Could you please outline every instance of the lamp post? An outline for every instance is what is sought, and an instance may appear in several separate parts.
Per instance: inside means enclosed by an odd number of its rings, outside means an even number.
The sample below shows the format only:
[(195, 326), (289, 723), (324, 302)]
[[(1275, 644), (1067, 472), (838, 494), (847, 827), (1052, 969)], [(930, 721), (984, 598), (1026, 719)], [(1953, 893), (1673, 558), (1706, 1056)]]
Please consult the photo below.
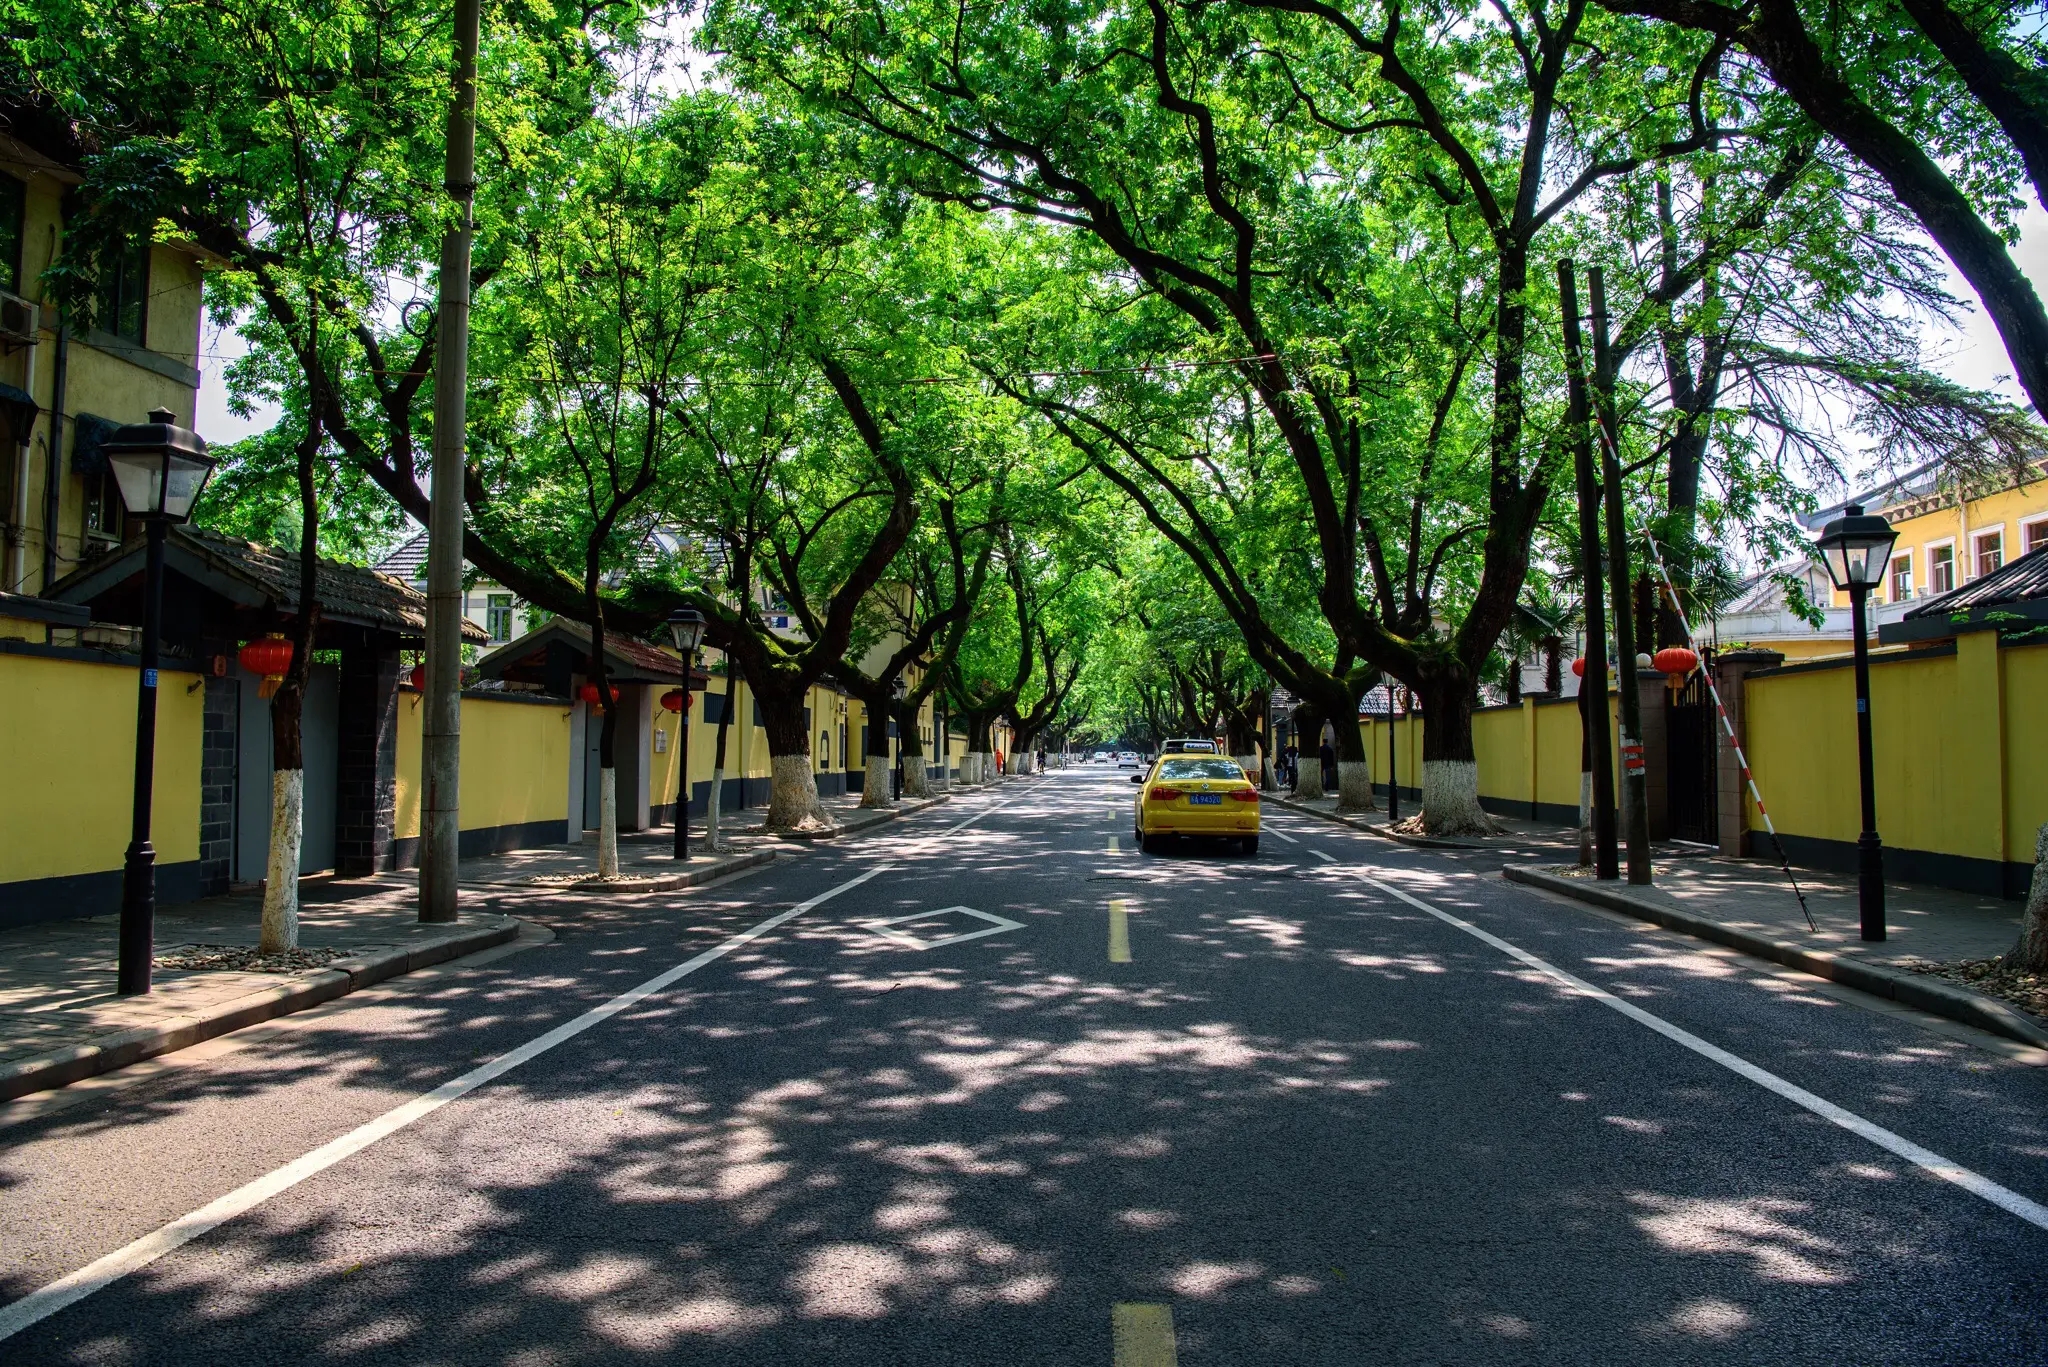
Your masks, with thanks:
[(676, 804), (674, 858), (679, 861), (688, 860), (687, 809), (689, 800), (688, 751), (691, 693), (696, 657), (707, 623), (701, 612), (691, 608), (681, 608), (671, 613), (668, 623), (673, 642), (683, 661), (682, 706), (680, 713), (677, 799)]
[(197, 432), (177, 426), (170, 410), (152, 409), (145, 423), (122, 426), (103, 447), (127, 511), (145, 522), (146, 556), (131, 840), (125, 856), (116, 985), (121, 995), (144, 995), (151, 990), (155, 885), (151, 829), (154, 750), (165, 548), (168, 525), (187, 521), (215, 465)]
[(1858, 867), (1860, 934), (1864, 941), (1883, 941), (1886, 935), (1881, 842), (1876, 829), (1875, 790), (1870, 714), (1866, 598), (1887, 570), (1896, 533), (1883, 516), (1865, 515), (1860, 504), (1849, 504), (1841, 517), (1825, 526), (1818, 544), (1834, 585), (1851, 596), (1862, 828), (1858, 840)]

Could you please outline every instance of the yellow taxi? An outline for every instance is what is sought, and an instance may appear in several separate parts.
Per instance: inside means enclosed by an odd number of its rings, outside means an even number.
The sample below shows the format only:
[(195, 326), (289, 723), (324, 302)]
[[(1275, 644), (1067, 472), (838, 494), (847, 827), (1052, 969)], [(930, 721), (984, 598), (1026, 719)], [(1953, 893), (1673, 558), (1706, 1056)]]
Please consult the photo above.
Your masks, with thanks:
[(1132, 782), (1142, 786), (1136, 802), (1135, 832), (1141, 849), (1148, 853), (1159, 853), (1170, 836), (1195, 836), (1237, 840), (1248, 855), (1257, 853), (1260, 824), (1260, 793), (1234, 759), (1221, 755), (1193, 753), (1162, 753), (1147, 774), (1133, 776)]

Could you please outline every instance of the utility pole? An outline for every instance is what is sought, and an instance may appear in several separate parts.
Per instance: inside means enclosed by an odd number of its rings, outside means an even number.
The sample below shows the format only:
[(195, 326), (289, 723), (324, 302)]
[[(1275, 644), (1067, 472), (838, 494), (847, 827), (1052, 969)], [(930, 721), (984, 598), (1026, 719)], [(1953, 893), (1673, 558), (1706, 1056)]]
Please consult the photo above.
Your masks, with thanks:
[(1652, 882), (1641, 708), (1632, 617), (1630, 559), (1627, 548), (1622, 477), (1618, 454), (1618, 421), (1614, 401), (1614, 383), (1602, 269), (1596, 266), (1588, 270), (1593, 352), (1593, 393), (1597, 412), (1609, 564), (1619, 682), (1622, 829), (1626, 840), (1627, 883), (1646, 886)]
[(1601, 576), (1600, 491), (1595, 476), (1589, 429), (1589, 408), (1573, 265), (1568, 258), (1557, 263), (1569, 386), (1568, 431), (1571, 435), (1575, 468), (1587, 642), (1580, 691), (1593, 690), (1580, 709), (1590, 753), (1596, 879), (1611, 881), (1619, 877), (1615, 827), (1613, 758), (1606, 700), (1607, 671), (1605, 611)]
[(419, 917), (422, 922), (454, 922), (457, 918), (461, 639), (467, 360), (475, 167), (476, 65), (479, 40), (479, 0), (456, 0), (453, 13), (456, 66), (448, 121), (444, 189), (453, 202), (453, 216), (445, 232), (440, 255), (429, 534), (425, 697), (422, 718), (422, 833)]

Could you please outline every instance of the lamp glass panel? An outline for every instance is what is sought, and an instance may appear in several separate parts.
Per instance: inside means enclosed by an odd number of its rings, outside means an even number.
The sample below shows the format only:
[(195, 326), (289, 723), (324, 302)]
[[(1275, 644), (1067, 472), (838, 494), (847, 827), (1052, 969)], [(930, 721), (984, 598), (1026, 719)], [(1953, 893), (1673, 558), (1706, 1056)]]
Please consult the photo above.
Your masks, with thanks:
[(203, 489), (209, 478), (213, 467), (210, 461), (199, 460), (173, 453), (169, 460), (169, 475), (163, 510), (165, 515), (175, 521), (182, 522), (189, 518)]
[(157, 510), (164, 469), (164, 456), (162, 452), (129, 451), (109, 454), (109, 459), (124, 505), (131, 514), (141, 516), (153, 515)]

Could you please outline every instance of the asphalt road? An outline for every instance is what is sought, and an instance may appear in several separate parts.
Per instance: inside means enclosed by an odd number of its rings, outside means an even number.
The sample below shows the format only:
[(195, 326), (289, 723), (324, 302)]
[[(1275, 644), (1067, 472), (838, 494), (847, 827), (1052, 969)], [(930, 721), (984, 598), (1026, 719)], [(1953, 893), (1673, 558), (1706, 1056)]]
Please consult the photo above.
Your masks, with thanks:
[[(966, 795), (863, 838), (692, 893), (536, 905), (554, 940), (404, 980), (126, 1074), (0, 1110), (0, 1300), (15, 1302), (254, 1182), (266, 1199), (0, 1341), (5, 1363), (1157, 1364), (1570, 1363), (2048, 1363), (2048, 1231), (1980, 1193), (2048, 1203), (2048, 1066), (2025, 1050), (1504, 882), (1475, 857), (1406, 849), (1304, 816), (1269, 814), (1261, 855), (1133, 853), (1127, 776), (1093, 768)], [(1968, 1170), (1980, 1191), (1941, 1178), (1784, 1095), (1799, 1088)], [(406, 1107), (495, 1059), (511, 1065), (434, 1107)], [(332, 1161), (285, 1167), (383, 1117), (371, 1141)], [(1613, 997), (1567, 987), (1543, 963)]]

